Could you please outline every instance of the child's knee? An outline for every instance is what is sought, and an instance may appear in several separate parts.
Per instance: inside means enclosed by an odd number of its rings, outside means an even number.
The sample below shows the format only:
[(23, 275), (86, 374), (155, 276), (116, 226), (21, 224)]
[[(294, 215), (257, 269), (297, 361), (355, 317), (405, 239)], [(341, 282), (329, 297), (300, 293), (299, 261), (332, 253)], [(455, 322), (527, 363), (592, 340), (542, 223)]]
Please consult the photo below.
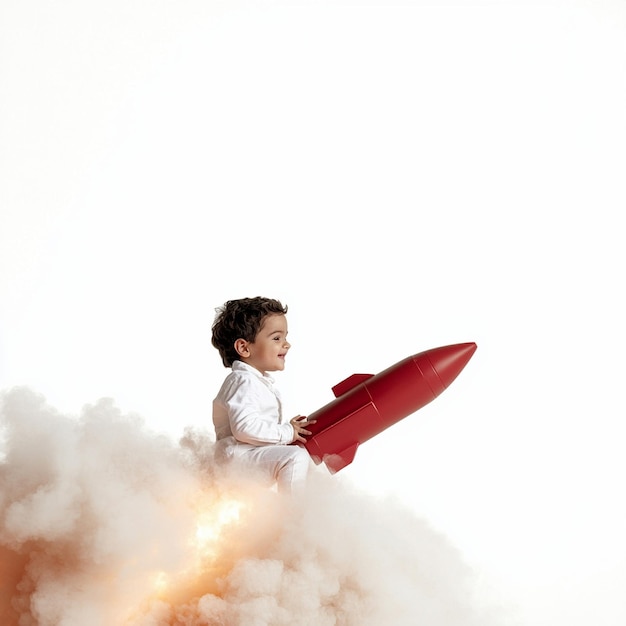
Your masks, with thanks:
[(292, 447), (292, 457), (293, 463), (300, 466), (304, 466), (308, 467), (311, 459), (307, 451), (302, 447), (297, 445)]
[(311, 460), (306, 450), (298, 446), (290, 446), (290, 450), (284, 459), (284, 463), (278, 473), (278, 486), (279, 492), (292, 494), (299, 493), (303, 490), (306, 483)]

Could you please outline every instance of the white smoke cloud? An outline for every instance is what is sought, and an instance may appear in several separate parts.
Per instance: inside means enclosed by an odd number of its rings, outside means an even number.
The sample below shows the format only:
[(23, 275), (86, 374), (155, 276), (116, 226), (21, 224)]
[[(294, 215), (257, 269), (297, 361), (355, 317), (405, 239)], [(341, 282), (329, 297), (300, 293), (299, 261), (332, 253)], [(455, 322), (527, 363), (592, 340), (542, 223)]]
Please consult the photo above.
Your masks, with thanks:
[(398, 502), (357, 493), (338, 477), (313, 470), (306, 498), (293, 501), (213, 462), (211, 436), (190, 430), (179, 444), (146, 429), (140, 417), (124, 414), (107, 398), (85, 408), (79, 417), (63, 415), (47, 404), (44, 397), (27, 388), (15, 388), (2, 394), (1, 424), (4, 439), (0, 470), (0, 622), (6, 626), (108, 626), (126, 623), (133, 626), (198, 625), (242, 626), (287, 625), (309, 626), (370, 625), (485, 625), (489, 619), (474, 603), (475, 580), (455, 549), (440, 535)]

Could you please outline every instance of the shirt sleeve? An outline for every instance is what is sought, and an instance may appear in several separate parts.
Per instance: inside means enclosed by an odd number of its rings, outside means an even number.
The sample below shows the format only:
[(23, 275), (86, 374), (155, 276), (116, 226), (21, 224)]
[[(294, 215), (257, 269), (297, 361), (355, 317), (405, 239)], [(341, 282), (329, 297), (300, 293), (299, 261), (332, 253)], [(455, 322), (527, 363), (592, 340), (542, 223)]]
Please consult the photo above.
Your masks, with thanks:
[(257, 446), (271, 444), (289, 444), (294, 440), (295, 432), (293, 426), (289, 423), (279, 424), (278, 400), (271, 390), (262, 382), (247, 377), (236, 377), (223, 391), (221, 400), (225, 403), (232, 434), (238, 441)]

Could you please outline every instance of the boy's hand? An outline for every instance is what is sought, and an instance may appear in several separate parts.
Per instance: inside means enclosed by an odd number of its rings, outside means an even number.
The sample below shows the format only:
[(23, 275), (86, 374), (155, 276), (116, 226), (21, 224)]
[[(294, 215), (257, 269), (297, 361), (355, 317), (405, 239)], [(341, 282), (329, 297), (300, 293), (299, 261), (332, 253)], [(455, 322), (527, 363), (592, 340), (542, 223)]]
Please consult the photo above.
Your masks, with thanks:
[(310, 420), (305, 416), (300, 415), (291, 419), (290, 422), (294, 429), (294, 437), (293, 441), (306, 442), (305, 436), (311, 434), (311, 432), (305, 428), (310, 424), (314, 424), (318, 420)]

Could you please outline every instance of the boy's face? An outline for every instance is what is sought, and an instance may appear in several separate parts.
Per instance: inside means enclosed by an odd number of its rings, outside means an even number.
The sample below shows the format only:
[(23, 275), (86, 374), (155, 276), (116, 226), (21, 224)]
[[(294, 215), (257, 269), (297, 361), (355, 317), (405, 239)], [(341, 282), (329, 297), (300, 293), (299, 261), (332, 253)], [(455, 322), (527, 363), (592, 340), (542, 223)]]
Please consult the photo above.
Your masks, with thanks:
[(282, 371), (285, 366), (285, 357), (291, 346), (287, 340), (288, 329), (285, 315), (279, 314), (271, 314), (264, 319), (262, 325), (253, 342), (245, 342), (240, 353), (242, 361), (262, 372), (275, 371)]

